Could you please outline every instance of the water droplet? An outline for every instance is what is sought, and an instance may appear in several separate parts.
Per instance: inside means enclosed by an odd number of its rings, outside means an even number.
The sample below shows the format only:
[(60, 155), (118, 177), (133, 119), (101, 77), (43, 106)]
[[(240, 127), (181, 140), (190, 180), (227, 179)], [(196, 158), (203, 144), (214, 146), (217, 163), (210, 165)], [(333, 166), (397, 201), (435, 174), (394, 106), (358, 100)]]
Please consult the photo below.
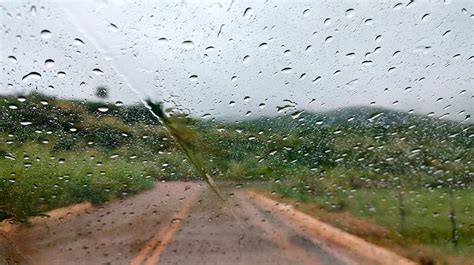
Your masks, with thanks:
[(304, 14), (302, 15), (306, 17), (310, 15), (310, 9), (305, 9), (302, 14)]
[(311, 52), (312, 49), (312, 45), (308, 45), (305, 50), (307, 52)]
[(304, 80), (306, 78), (307, 74), (306, 73), (302, 73), (304, 74), (301, 74), (299, 80)]
[(398, 10), (402, 8), (402, 3), (397, 3), (397, 4), (393, 6), (394, 11), (395, 10)]
[(194, 42), (190, 40), (185, 40), (187, 41), (183, 41), (182, 44), (182, 48), (187, 49), (185, 50), (190, 50), (194, 48)]
[(179, 223), (183, 220), (179, 218), (175, 218), (173, 219), (172, 219), (171, 223), (176, 224), (174, 223)]
[(104, 74), (104, 73), (101, 69), (97, 68), (94, 68), (92, 71), (95, 75), (100, 76)]
[(292, 72), (292, 68), (288, 67), (286, 67), (282, 69), (281, 72), (285, 74), (291, 73)]
[(60, 78), (64, 78), (66, 75), (66, 73), (62, 71), (61, 71), (57, 73), (57, 77)]
[(316, 78), (312, 80), (312, 83), (315, 84), (320, 81), (322, 77), (321, 76), (317, 76)]
[(16, 63), (17, 61), (16, 57), (14, 56), (8, 56), (8, 60), (13, 63)]
[(426, 22), (429, 18), (430, 14), (424, 14), (421, 19), (422, 22)]
[(325, 42), (328, 43), (332, 42), (333, 41), (333, 37), (332, 36), (328, 36), (327, 38), (326, 36)]
[(108, 26), (108, 28), (109, 30), (114, 32), (118, 31), (118, 29), (117, 25), (116, 25), (112, 23), (111, 22)]
[(346, 57), (346, 58), (350, 59), (354, 59), (355, 57), (355, 53), (349, 53), (345, 55)]
[(74, 41), (74, 45), (79, 46), (85, 46), (85, 42), (78, 38), (75, 38)]
[(17, 97), (17, 100), (20, 102), (25, 102), (26, 101), (26, 97), (22, 96), (18, 96), (20, 97)]
[(55, 61), (51, 59), (47, 59), (46, 61), (45, 59), (45, 67), (48, 68), (53, 67), (55, 63)]
[(355, 10), (351, 8), (349, 9), (347, 9), (345, 13), (345, 14), (347, 18), (351, 18), (354, 17), (355, 13)]
[(330, 26), (331, 22), (331, 19), (330, 18), (326, 18), (324, 21), (324, 25), (329, 26)]
[(369, 19), (367, 19), (364, 21), (365, 25), (372, 25), (374, 23), (373, 19), (367, 18)]
[(196, 75), (192, 75), (189, 77), (190, 81), (195, 82), (199, 81), (198, 80), (198, 76)]
[(395, 51), (392, 56), (393, 57), (395, 58), (396, 57), (400, 54), (400, 51)]
[(346, 85), (347, 87), (352, 89), (353, 87), (354, 89), (357, 84), (359, 80), (358, 79), (354, 79), (346, 83)]
[(261, 43), (258, 47), (263, 50), (267, 49), (268, 48), (268, 44), (266, 43)]
[(98, 108), (99, 111), (104, 113), (108, 111), (110, 109), (108, 107), (104, 106)]
[(14, 110), (19, 108), (18, 107), (18, 106), (13, 104), (11, 104), (7, 107), (10, 107), (8, 108)]
[(291, 55), (291, 51), (289, 50), (285, 50), (284, 53), (285, 56), (290, 56)]
[(382, 35), (377, 35), (375, 39), (376, 44), (377, 43), (381, 42), (382, 38)]
[(157, 40), (158, 45), (166, 45), (168, 43), (168, 39), (164, 37), (162, 37), (158, 39), (158, 42)]
[(48, 39), (51, 38), (52, 34), (49, 30), (42, 30), (40, 34), (42, 35), (40, 36), (44, 39)]
[(115, 106), (119, 106), (117, 107), (123, 106), (123, 102), (121, 101), (116, 101), (115, 104)]
[(32, 122), (28, 121), (20, 121), (20, 124), (23, 126), (27, 126), (32, 124)]
[(234, 106), (235, 105), (235, 101), (230, 101), (229, 104), (229, 106)]
[(250, 96), (245, 96), (244, 98), (244, 102), (248, 102), (250, 100)]
[(243, 14), (243, 17), (247, 19), (248, 19), (252, 16), (253, 12), (252, 8), (248, 7), (249, 8), (246, 8)]
[(30, 7), (30, 14), (32, 15), (36, 15), (37, 14), (37, 10), (36, 5), (35, 7), (34, 5)]
[(244, 56), (243, 61), (243, 63), (248, 63), (250, 59), (250, 57), (251, 56), (248, 55)]
[(448, 31), (444, 32), (442, 36), (445, 37), (447, 37), (449, 34), (450, 36), (451, 30), (446, 30)]
[(23, 76), (22, 81), (25, 82), (29, 82), (31, 80), (37, 80), (41, 79), (42, 75), (37, 72), (31, 72), (27, 74), (28, 75)]
[(361, 64), (365, 66), (371, 66), (373, 63), (374, 62), (370, 60), (366, 60), (361, 63)]

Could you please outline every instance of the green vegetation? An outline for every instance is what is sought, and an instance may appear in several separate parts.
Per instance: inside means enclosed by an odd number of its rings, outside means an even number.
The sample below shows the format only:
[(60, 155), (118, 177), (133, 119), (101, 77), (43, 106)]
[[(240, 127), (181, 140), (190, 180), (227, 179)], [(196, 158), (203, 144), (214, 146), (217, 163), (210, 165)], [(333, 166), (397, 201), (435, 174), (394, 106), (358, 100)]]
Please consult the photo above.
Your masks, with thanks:
[[(28, 96), (24, 102), (19, 102), (16, 97), (5, 97), (0, 104), (0, 219), (11, 218), (22, 222), (28, 217), (58, 207), (84, 201), (100, 203), (112, 198), (132, 194), (151, 187), (156, 180), (168, 180), (185, 179), (192, 176), (192, 169), (181, 152), (176, 152), (176, 144), (170, 140), (167, 132), (145, 108), (136, 106), (119, 108), (113, 105), (106, 105), (94, 102), (88, 103), (60, 100), (35, 94)], [(98, 108), (108, 107), (107, 113), (101, 113)]]
[[(293, 199), (303, 203), (314, 203), (329, 212), (339, 212), (346, 211), (359, 218), (371, 220), (390, 231), (397, 241), (401, 242), (406, 241), (419, 244), (428, 245), (447, 254), (459, 254), (470, 257), (474, 251), (474, 231), (473, 227), (474, 211), (474, 192), (470, 190), (460, 190), (455, 193), (456, 198), (457, 228), (458, 238), (457, 247), (453, 246), (451, 235), (452, 231), (449, 217), (448, 194), (447, 189), (436, 189), (428, 190), (422, 189), (406, 191), (405, 196), (406, 221), (403, 231), (399, 234), (400, 219), (399, 212), (398, 195), (396, 191), (388, 189), (360, 189), (334, 195), (322, 194), (318, 196), (310, 195), (306, 192), (284, 185), (272, 185), (273, 190), (285, 197)], [(341, 228), (351, 230), (351, 228), (342, 226)], [(407, 249), (411, 244), (404, 244)], [(337, 224), (337, 218), (333, 221)]]
[[(473, 252), (474, 222), (472, 205), (474, 181), (473, 172), (474, 142), (473, 125), (440, 120), (376, 108), (349, 108), (323, 113), (299, 113), (234, 122), (196, 120), (179, 113), (161, 113), (163, 117), (178, 121), (178, 131), (171, 128), (177, 123), (167, 124), (168, 130), (143, 106), (123, 106), (98, 102), (83, 102), (58, 99), (32, 93), (24, 98), (3, 97), (0, 106), (0, 219), (9, 218), (20, 220), (56, 207), (83, 201), (97, 203), (150, 188), (156, 180), (194, 179), (193, 165), (202, 168), (197, 174), (203, 175), (208, 172), (217, 179), (242, 182), (255, 181), (272, 181), (276, 192), (288, 197), (307, 202), (314, 202), (333, 212), (346, 211), (362, 218), (369, 218), (379, 224), (397, 232), (399, 237), (435, 247), (452, 245), (455, 252), (464, 253)], [(184, 144), (192, 146), (192, 164), (172, 137), (185, 137)]]

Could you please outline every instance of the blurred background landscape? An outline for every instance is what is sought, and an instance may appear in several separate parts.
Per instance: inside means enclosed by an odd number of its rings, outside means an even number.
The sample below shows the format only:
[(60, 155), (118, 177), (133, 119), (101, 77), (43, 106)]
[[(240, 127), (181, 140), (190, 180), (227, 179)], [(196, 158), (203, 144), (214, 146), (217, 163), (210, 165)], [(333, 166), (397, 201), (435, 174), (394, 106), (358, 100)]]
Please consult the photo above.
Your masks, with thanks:
[[(472, 202), (474, 198), (473, 157), (473, 125), (371, 107), (351, 107), (321, 113), (299, 112), (239, 121), (209, 120), (194, 118), (173, 110), (168, 115), (183, 119), (193, 135), (190, 141), (204, 159), (206, 169), (219, 182), (225, 181), (237, 186), (254, 188), (302, 203), (312, 203), (330, 213), (346, 212), (356, 217), (369, 220), (393, 232), (381, 236), (366, 234), (379, 240), (399, 238), (464, 255), (472, 255), (474, 230)], [(204, 181), (202, 176), (197, 176), (187, 158), (166, 129), (144, 105), (107, 104), (103, 102), (66, 100), (35, 93), (24, 96), (2, 97), (0, 105), (0, 153), (0, 218), (24, 222), (28, 217), (38, 215), (55, 208), (86, 201), (99, 204), (114, 198), (127, 196), (151, 188), (157, 181), (186, 180)], [(342, 222), (345, 229), (351, 228)]]

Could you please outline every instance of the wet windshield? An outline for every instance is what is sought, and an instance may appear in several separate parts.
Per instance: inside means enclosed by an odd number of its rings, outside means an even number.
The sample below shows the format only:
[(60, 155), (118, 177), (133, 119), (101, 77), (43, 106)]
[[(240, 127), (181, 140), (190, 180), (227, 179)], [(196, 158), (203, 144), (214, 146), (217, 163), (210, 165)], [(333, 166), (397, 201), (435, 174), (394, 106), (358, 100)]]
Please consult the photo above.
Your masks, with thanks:
[(474, 230), (473, 97), (473, 3), (469, 1), (262, 1), (0, 1), (0, 86), (0, 264), (404, 264), (469, 264), (474, 262)]

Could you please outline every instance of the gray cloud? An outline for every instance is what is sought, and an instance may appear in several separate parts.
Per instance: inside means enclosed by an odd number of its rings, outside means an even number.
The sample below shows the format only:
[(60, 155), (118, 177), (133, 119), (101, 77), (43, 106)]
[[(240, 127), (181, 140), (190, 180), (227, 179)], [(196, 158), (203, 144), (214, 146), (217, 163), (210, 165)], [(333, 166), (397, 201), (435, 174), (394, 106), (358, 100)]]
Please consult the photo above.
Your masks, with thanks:
[[(1, 42), (1, 84), (3, 94), (24, 93), (33, 90), (68, 98), (95, 99), (95, 86), (104, 85), (110, 88), (110, 101), (137, 102), (140, 97), (152, 97), (186, 108), (194, 115), (216, 117), (275, 115), (277, 106), (285, 105), (285, 99), (294, 103), (294, 108), (318, 111), (354, 105), (372, 105), (425, 114), (432, 112), (438, 117), (450, 113), (447, 118), (461, 120), (473, 112), (473, 2), (467, 1), (417, 1), (412, 4), (407, 1), (395, 2), (375, 1), (168, 1), (135, 3), (127, 1), (76, 2), (1, 2), (2, 31)], [(41, 79), (21, 80), (31, 71), (41, 74)], [(50, 30), (50, 38), (42, 37), (42, 30)], [(45, 63), (47, 59), (55, 60), (53, 65)]]

